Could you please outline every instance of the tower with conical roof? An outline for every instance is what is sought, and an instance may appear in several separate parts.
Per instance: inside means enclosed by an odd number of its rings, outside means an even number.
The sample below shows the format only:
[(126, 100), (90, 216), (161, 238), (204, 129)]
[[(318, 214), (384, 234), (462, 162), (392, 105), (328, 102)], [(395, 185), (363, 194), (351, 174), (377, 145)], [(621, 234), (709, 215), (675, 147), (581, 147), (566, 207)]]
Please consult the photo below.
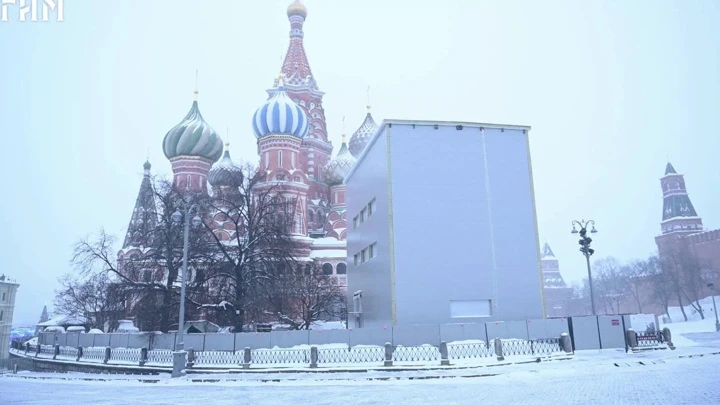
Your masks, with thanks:
[(145, 248), (152, 246), (152, 236), (157, 225), (157, 216), (155, 194), (152, 183), (151, 176), (151, 164), (147, 160), (143, 165), (144, 172), (137, 198), (128, 226), (122, 249), (137, 248)]
[(559, 269), (559, 261), (546, 241), (543, 247), (541, 254), (541, 261), (543, 280), (545, 313), (551, 317), (556, 317), (567, 316), (570, 314), (567, 307), (573, 290), (567, 285), (562, 276)]
[(356, 160), (349, 151), (345, 138), (345, 134), (343, 132), (341, 148), (336, 156), (329, 163), (326, 168), (326, 177), (330, 186), (330, 208), (325, 225), (325, 229), (327, 236), (336, 238), (343, 241), (347, 239), (346, 189), (344, 179), (356, 162)]
[(662, 234), (685, 234), (701, 232), (703, 228), (702, 220), (698, 215), (689, 197), (684, 179), (684, 175), (678, 173), (670, 162), (667, 162), (664, 176), (660, 180), (663, 193), (663, 208), (661, 226)]
[[(313, 74), (305, 51), (303, 26), (308, 15), (308, 10), (300, 0), (294, 0), (287, 9), (287, 16), (290, 22), (289, 43), (282, 65), (282, 71), (284, 78), (284, 91), (295, 103), (303, 109), (308, 119), (308, 132), (302, 141), (298, 164), (303, 170), (308, 179), (309, 189), (307, 193), (308, 197), (308, 205), (305, 209), (309, 212), (322, 213), (320, 216), (324, 218), (328, 208), (329, 189), (324, 178), (324, 169), (330, 160), (333, 147), (329, 141), (323, 103), (324, 92), (320, 91), (316, 80)], [(271, 98), (279, 85), (276, 79), (274, 88), (267, 90)]]

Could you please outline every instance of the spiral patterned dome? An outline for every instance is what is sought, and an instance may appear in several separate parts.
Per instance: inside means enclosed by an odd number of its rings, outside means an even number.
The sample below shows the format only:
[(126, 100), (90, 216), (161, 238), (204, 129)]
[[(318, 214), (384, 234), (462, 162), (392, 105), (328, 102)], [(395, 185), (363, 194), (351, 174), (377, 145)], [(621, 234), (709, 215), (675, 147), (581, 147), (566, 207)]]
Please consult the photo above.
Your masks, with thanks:
[(226, 148), (222, 158), (214, 165), (208, 174), (208, 181), (213, 186), (224, 186), (236, 188), (242, 186), (243, 176), (242, 169), (236, 165), (235, 165), (230, 156), (228, 148), (229, 144), (226, 144)]
[(371, 138), (377, 131), (379, 127), (373, 118), (370, 112), (370, 107), (368, 106), (368, 111), (364, 121), (351, 137), (349, 144), (349, 151), (356, 159), (360, 155)]
[(253, 127), (255, 135), (258, 138), (268, 135), (289, 135), (302, 138), (307, 134), (309, 127), (309, 120), (303, 109), (290, 98), (285, 91), (282, 80), (279, 80), (279, 86), (274, 95), (261, 106), (255, 113), (253, 119)]
[(299, 15), (306, 19), (307, 15), (307, 9), (305, 5), (299, 0), (295, 0), (288, 6), (287, 13), (288, 17), (290, 17), (294, 15)]
[(355, 156), (353, 157), (348, 148), (343, 135), (343, 141), (340, 149), (337, 154), (326, 166), (325, 170), (329, 180), (336, 183), (342, 182), (356, 162)]
[(218, 160), (222, 154), (223, 143), (220, 137), (204, 119), (200, 113), (197, 100), (195, 100), (190, 110), (183, 120), (169, 131), (166, 135), (163, 142), (163, 149), (166, 157), (170, 159), (180, 156), (187, 156), (203, 158), (214, 162)]

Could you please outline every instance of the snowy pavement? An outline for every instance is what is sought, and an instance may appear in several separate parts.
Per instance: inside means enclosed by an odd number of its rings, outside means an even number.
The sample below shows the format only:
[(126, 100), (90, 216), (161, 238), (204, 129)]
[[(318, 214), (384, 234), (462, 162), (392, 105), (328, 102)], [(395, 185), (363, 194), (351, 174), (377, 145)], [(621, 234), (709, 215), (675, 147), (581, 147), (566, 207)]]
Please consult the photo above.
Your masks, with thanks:
[[(31, 373), (0, 377), (0, 401), (3, 405), (18, 404), (195, 404), (211, 400), (213, 405), (254, 403), (273, 404), (301, 403), (316, 404), (477, 404), (481, 402), (523, 404), (581, 404), (594, 403), (635, 404), (720, 404), (720, 387), (716, 378), (720, 363), (720, 354), (680, 358), (682, 351), (648, 352), (640, 357), (626, 355), (627, 362), (619, 363), (605, 354), (583, 353), (573, 360), (503, 367), (496, 367), (495, 375), (483, 377), (472, 376), (468, 371), (452, 370), (443, 376), (457, 378), (399, 379), (397, 373), (378, 373), (375, 377), (386, 380), (312, 380), (312, 376), (300, 380), (275, 382), (240, 381), (194, 382), (183, 379), (177, 380), (161, 377), (140, 382), (138, 377), (125, 376), (45, 375)], [(22, 376), (51, 377), (47, 379), (29, 379)], [(86, 381), (81, 378), (92, 378), (106, 381)]]

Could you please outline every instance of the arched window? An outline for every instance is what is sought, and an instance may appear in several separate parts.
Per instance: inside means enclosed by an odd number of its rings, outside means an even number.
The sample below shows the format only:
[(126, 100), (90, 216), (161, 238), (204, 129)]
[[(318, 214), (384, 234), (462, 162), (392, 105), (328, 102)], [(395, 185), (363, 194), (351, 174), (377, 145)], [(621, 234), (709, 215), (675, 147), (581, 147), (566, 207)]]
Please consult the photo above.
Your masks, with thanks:
[(340, 274), (339, 275), (348, 273), (347, 272), (347, 267), (346, 263), (343, 262), (339, 263), (338, 263), (336, 267), (336, 274)]
[(285, 179), (285, 175), (283, 174), (280, 174), (276, 175), (276, 180), (279, 181), (284, 181)]
[(312, 210), (308, 210), (308, 223), (310, 223), (310, 224), (314, 223), (314, 212)]
[(332, 275), (333, 273), (333, 266), (329, 263), (324, 263), (322, 267), (323, 274), (326, 275)]

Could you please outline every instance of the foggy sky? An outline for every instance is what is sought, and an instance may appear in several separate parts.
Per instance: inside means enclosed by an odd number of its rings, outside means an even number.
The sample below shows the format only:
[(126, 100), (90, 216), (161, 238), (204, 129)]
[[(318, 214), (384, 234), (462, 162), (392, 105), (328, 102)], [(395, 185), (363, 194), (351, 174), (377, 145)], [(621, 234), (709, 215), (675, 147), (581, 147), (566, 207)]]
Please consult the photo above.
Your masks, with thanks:
[[(329, 133), (337, 152), (345, 115), (348, 136), (363, 122), (368, 84), (375, 120), (386, 118), (471, 121), (532, 126), (530, 139), (541, 244), (547, 240), (560, 260), (560, 270), (569, 282), (585, 277), (584, 261), (570, 226), (571, 219), (596, 219), (599, 232), (594, 238), (597, 258), (612, 255), (623, 261), (653, 254), (662, 209), (661, 178), (668, 157), (686, 179), (692, 201), (708, 229), (720, 228), (720, 178), (715, 164), (719, 150), (720, 72), (720, 7), (715, 1), (539, 1), (307, 0), (306, 49), (313, 72), (323, 92)], [(0, 22), (1, 73), (0, 78), (0, 114), (5, 192), (0, 202), (2, 272), (20, 281), (14, 324), (35, 324), (45, 302), (52, 303), (57, 278), (70, 269), (71, 246), (77, 239), (104, 228), (121, 237), (129, 221), (141, 179), (143, 162), (149, 157), (155, 174), (171, 174), (160, 145), (166, 132), (181, 120), (191, 107), (196, 68), (199, 72), (200, 108), (204, 117), (224, 138), (228, 127), (232, 157), (256, 162), (256, 147), (250, 124), (253, 111), (265, 100), (287, 48), (289, 25), (284, 11), (291, 0), (253, 1), (128, 0), (118, 1), (65, 0), (64, 23)], [(428, 215), (453, 216), (453, 207), (428, 207)], [(435, 165), (453, 165), (439, 160)]]

